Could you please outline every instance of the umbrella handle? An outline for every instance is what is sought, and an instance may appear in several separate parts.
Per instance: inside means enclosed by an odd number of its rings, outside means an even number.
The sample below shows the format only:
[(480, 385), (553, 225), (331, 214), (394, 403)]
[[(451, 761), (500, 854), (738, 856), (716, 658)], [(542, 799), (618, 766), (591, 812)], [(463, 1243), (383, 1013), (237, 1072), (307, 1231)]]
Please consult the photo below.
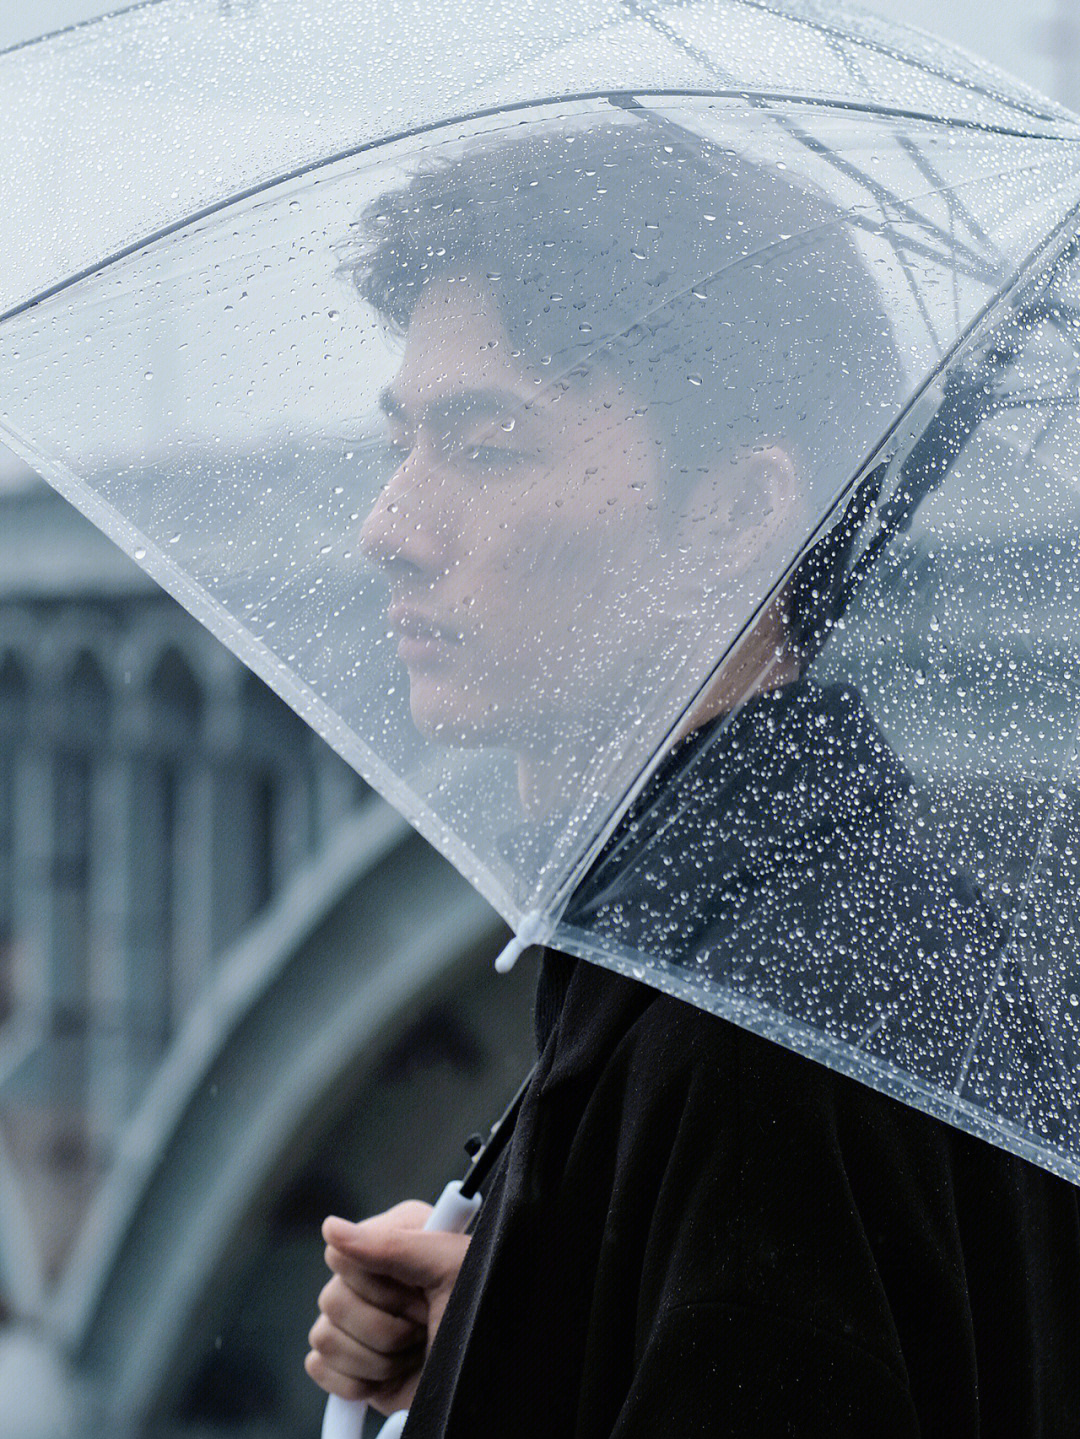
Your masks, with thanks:
[[(446, 1186), (423, 1227), (427, 1231), (464, 1233), (480, 1207), (481, 1197), (477, 1194), (461, 1196), (461, 1180), (453, 1180)], [(368, 1406), (365, 1401), (350, 1401), (331, 1395), (326, 1402), (320, 1439), (361, 1439)], [(389, 1416), (380, 1432), (380, 1439), (398, 1439), (408, 1416), (408, 1410), (401, 1410)]]

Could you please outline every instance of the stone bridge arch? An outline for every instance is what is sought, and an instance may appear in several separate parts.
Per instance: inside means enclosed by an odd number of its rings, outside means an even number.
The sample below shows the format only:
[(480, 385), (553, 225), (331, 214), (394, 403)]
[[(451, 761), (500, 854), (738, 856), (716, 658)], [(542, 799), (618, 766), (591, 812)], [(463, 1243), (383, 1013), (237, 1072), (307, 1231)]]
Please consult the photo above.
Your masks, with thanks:
[[(298, 1435), (317, 1418), (318, 1396), (301, 1372), (302, 1338), (313, 1316), (323, 1251), (317, 1225), (319, 1206), (367, 1209), (410, 1193), (433, 1192), (460, 1164), (463, 1135), (492, 1119), (530, 1062), (528, 967), (507, 981), (489, 971), (505, 931), (485, 903), (390, 809), (373, 798), (345, 823), (315, 861), (304, 868), (235, 945), (181, 1030), (126, 1132), (116, 1162), (93, 1206), (49, 1312), (49, 1329), (67, 1357), (88, 1435), (213, 1433), (211, 1412), (233, 1384), (239, 1411), (257, 1415), (266, 1434)], [(249, 1274), (277, 1264), (271, 1216), (303, 1195), (299, 1253), (281, 1299), (280, 1330), (295, 1341), (277, 1355), (272, 1337), (257, 1354), (221, 1352), (221, 1329), (251, 1293)]]

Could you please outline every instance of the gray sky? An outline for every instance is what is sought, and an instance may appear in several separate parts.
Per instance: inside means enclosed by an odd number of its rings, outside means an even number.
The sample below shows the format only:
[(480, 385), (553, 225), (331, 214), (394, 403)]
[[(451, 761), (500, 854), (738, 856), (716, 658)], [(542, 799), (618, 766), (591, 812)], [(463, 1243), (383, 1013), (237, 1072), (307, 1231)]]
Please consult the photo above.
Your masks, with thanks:
[(33, 0), (0, 0), (0, 49), (50, 32), (121, 7), (123, 0), (103, 4), (100, 0)]
[[(864, 0), (864, 8), (937, 34), (967, 48), (1065, 102), (1080, 103), (1080, 0), (986, 0), (873, 0)], [(118, 8), (120, 0), (32, 0), (0, 0), (0, 48)]]

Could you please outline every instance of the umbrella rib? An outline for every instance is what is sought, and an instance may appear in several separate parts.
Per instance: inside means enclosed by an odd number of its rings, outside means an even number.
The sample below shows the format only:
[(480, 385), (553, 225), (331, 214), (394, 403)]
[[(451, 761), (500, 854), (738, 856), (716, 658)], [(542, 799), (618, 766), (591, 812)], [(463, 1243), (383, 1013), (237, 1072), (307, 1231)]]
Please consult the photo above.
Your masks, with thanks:
[[(851, 162), (844, 159), (790, 117), (778, 114), (774, 116), (796, 141), (867, 190), (880, 206), (888, 224), (885, 206), (891, 203), (909, 220), (921, 225), (952, 249), (956, 248), (954, 238), (923, 218), (906, 213), (905, 203)], [(624, 7), (641, 18), (702, 68), (714, 70), (734, 82), (735, 77), (721, 65), (712, 62), (707, 54), (673, 30), (671, 26), (641, 9), (640, 0), (622, 0)], [(769, 102), (755, 99), (751, 94), (746, 97), (755, 108), (769, 110)], [(965, 246), (966, 257), (977, 264), (980, 257)], [(923, 305), (909, 274), (908, 280), (916, 297), (916, 304)], [(847, 56), (841, 53), (839, 57), (843, 65), (852, 73)], [(928, 315), (923, 314), (931, 335), (935, 331)], [(863, 80), (863, 76), (856, 74), (852, 78)], [(933, 180), (941, 177), (923, 176)], [(830, 44), (834, 43), (833, 37), (829, 36)]]
[[(906, 219), (923, 227), (945, 243), (945, 253), (924, 240), (909, 236), (902, 240), (894, 236), (893, 248), (919, 307), (923, 307), (922, 297), (900, 253), (900, 249), (963, 271), (969, 278), (987, 282), (997, 274), (978, 253), (965, 245), (958, 245), (954, 237), (913, 213), (906, 213)], [(841, 159), (833, 150), (789, 119), (773, 114), (775, 118), (794, 140), (815, 153), (867, 190), (881, 212), (887, 231), (894, 229), (886, 210), (890, 203), (902, 212), (911, 204), (872, 180), (855, 165)], [(688, 137), (715, 150), (716, 146), (709, 139), (648, 105), (641, 105), (635, 94), (614, 94), (610, 96), (612, 104), (678, 132), (683, 141)], [(879, 235), (881, 227), (857, 210), (847, 210), (846, 217), (854, 226), (872, 235)], [(931, 170), (927, 180), (938, 181), (939, 186), (914, 198), (919, 201), (935, 194), (950, 194), (941, 184), (941, 177)], [(923, 308), (923, 317), (931, 334), (937, 336), (928, 315)], [(967, 261), (966, 266), (955, 265), (959, 255)], [(754, 107), (768, 112), (768, 105), (759, 105)], [(1000, 178), (1006, 171), (1000, 171), (993, 178)]]
[[(910, 136), (898, 131), (895, 136), (896, 142), (927, 181), (938, 187), (945, 198), (953, 220), (958, 212), (966, 225), (969, 233), (984, 249), (1000, 261), (1001, 257), (999, 249), (991, 237), (970, 211), (943, 182), (943, 177)], [(856, 56), (849, 54), (834, 33), (828, 36), (829, 46), (841, 64), (856, 81), (864, 85), (870, 83)], [(952, 227), (949, 239), (954, 239)]]
[[(612, 90), (597, 90), (496, 105), (420, 125), (373, 140), (365, 140), (315, 160), (307, 161), (221, 198), (164, 225), (20, 301), (0, 314), (0, 325), (15, 318), (43, 302), (180, 231), (271, 190), (373, 150), (468, 123), (551, 106), (599, 101), (611, 103)], [(677, 98), (736, 101), (753, 105), (782, 104), (893, 118), (1000, 137), (1073, 144), (1080, 144), (1080, 135), (1042, 133), (957, 117), (946, 119), (924, 112), (858, 102), (782, 92), (753, 92), (734, 88), (717, 90), (685, 89), (659, 90), (638, 89), (633, 94), (658, 99)], [(145, 0), (152, 5), (162, 0)]]
[[(1033, 883), (1047, 846), (1047, 835), (1060, 810), (1063, 801), (1059, 795), (1043, 823), (1038, 842), (1026, 874), (1018, 901), (1007, 923), (994, 973), (988, 985), (979, 1015), (962, 1057), (957, 1079), (952, 1091), (954, 1101), (959, 1102), (998, 984), (1007, 961), (1014, 956), (1015, 934), (1018, 917), (1029, 899)], [(1076, 1109), (1076, 1079), (1057, 1052), (1057, 1046), (1041, 1020), (1033, 995), (1032, 1005), (1036, 1021), (1050, 1050), (1050, 1057), (1067, 1081), (1066, 1089), (1072, 1091), (1072, 1111)], [(1080, 731), (1074, 738), (1066, 766), (1075, 761), (1080, 737)], [(1017, 967), (1022, 977), (1025, 969), (1017, 957)]]
[(106, 12), (64, 25), (40, 35), (33, 36), (0, 49), (0, 59), (18, 51), (40, 44), (53, 41), (62, 36), (94, 26), (104, 21), (112, 21), (124, 15), (160, 4), (162, 0), (133, 0), (128, 4), (119, 6)]
[[(851, 42), (873, 53), (912, 67), (945, 82), (954, 88), (965, 88), (946, 70), (916, 56), (893, 50), (884, 44), (866, 37), (848, 34), (825, 22), (783, 11), (783, 18), (834, 39)], [(1056, 118), (1051, 112), (989, 88), (984, 88), (981, 94), (1018, 112), (1036, 118), (1053, 122)], [(748, 8), (776, 14), (775, 6), (767, 0), (740, 0)]]
[[(1003, 968), (1015, 945), (1018, 917), (1030, 900), (1034, 884), (1048, 844), (1048, 835), (1065, 802), (1065, 790), (1062, 784), (1042, 825), (1039, 838), (1023, 881), (1018, 901), (1009, 919), (1006, 933), (1003, 937), (1001, 953), (992, 983), (988, 990), (975, 1030), (966, 1049), (953, 1093), (957, 1101), (974, 1057), (974, 1052), (993, 998), (993, 992)], [(1033, 993), (1032, 1004), (1036, 1020), (1050, 1049), (1052, 1059), (1074, 1090), (1072, 1109), (1076, 1108), (1075, 1080), (1068, 1067), (1058, 1055), (1054, 1041), (1046, 1029), (1039, 1014), (1037, 1002)], [(1080, 749), (1080, 726), (1074, 730), (1073, 740), (1062, 768), (1064, 773), (1074, 766)], [(1074, 356), (1080, 358), (1080, 347), (1074, 342), (1072, 346)], [(1024, 968), (1017, 957), (1019, 972), (1024, 975)]]
[(940, 339), (925, 300), (898, 243), (893, 223), (889, 215), (889, 205), (893, 204), (909, 223), (920, 225), (941, 241), (948, 244), (948, 237), (935, 225), (913, 214), (908, 203), (902, 202), (885, 187), (864, 174), (857, 166), (837, 155), (830, 148), (793, 122), (787, 127), (795, 137), (813, 153), (824, 159), (842, 174), (864, 186), (879, 206), (886, 232), (891, 236), (894, 251), (916, 305), (937, 350), (941, 348)]
[[(844, 157), (840, 156), (822, 141), (794, 122), (788, 122), (785, 126), (796, 140), (835, 168), (843, 175), (864, 187), (881, 209), (886, 228), (892, 231), (893, 223), (888, 214), (888, 207), (893, 206), (905, 220), (921, 227), (944, 245), (949, 256), (958, 249), (970, 261), (978, 265), (983, 259), (967, 246), (957, 247), (952, 236), (935, 223), (911, 210), (909, 201), (905, 201)], [(921, 199), (933, 194), (947, 194), (949, 190), (938, 188), (925, 193), (917, 198)]]
[[(814, 529), (673, 720), (659, 742), (653, 760), (645, 766), (613, 804), (593, 843), (587, 846), (557, 888), (553, 896), (552, 913), (568, 903), (574, 889), (648, 779), (691, 710), (731, 656), (753, 632), (763, 612), (813, 547), (832, 529), (835, 518), (846, 514), (849, 502), (880, 463), (887, 446), (925, 396), (982, 330), (998, 309), (1008, 304), (1042, 262), (1050, 270), (1073, 240), (1080, 209), (1078, 202), (1022, 261), (977, 312), (966, 329), (928, 375), (850, 480), (845, 483)], [(854, 592), (845, 595), (845, 602), (849, 604)]]
[[(785, 11), (781, 13), (783, 19), (823, 35), (834, 41), (845, 41), (930, 75), (956, 88), (962, 88), (948, 71), (914, 55), (895, 50), (867, 36), (851, 35), (821, 21)], [(15, 43), (0, 50), (0, 57), (43, 43), (53, 41), (62, 36), (156, 6), (163, 0), (131, 0), (128, 4), (118, 6), (106, 12)], [(1065, 117), (986, 86), (980, 93), (1020, 114), (1051, 123), (1058, 123)], [(777, 15), (774, 5), (759, 0), (738, 0), (745, 8)], [(623, 0), (623, 5), (650, 24), (654, 17), (641, 10), (638, 0)], [(669, 38), (681, 41), (676, 31), (670, 30)], [(708, 57), (700, 51), (702, 61), (708, 68)], [(690, 43), (685, 42), (689, 51), (697, 50)]]
[[(916, 215), (906, 217), (936, 234), (946, 245), (944, 253), (926, 241), (914, 237), (896, 238), (894, 244), (900, 264), (899, 250), (903, 249), (911, 254), (959, 269), (968, 277), (987, 282), (997, 274), (977, 252), (956, 243), (954, 237), (931, 225)], [(882, 213), (886, 228), (893, 229), (885, 208), (890, 203), (902, 210), (908, 204), (882, 186), (875, 192), (875, 184), (856, 167), (842, 161), (833, 151), (789, 120), (773, 115), (797, 142), (812, 150), (836, 168), (849, 165), (848, 176), (868, 190), (871, 197)], [(681, 139), (691, 138), (712, 148), (718, 148), (707, 137), (673, 120), (660, 110), (640, 104), (635, 95), (614, 93), (609, 97), (612, 103), (623, 109), (646, 117), (677, 132)], [(876, 236), (882, 228), (857, 210), (849, 210), (844, 216), (852, 225)], [(948, 192), (941, 186), (914, 198), (919, 199)], [(905, 274), (915, 294), (916, 303), (921, 305), (921, 298), (905, 266)], [(923, 177), (940, 181), (941, 177), (933, 174)], [(957, 256), (962, 256), (966, 264), (957, 265)], [(998, 179), (1007, 172), (998, 172), (991, 178)], [(924, 315), (931, 333), (934, 327)]]
[(927, 180), (941, 186), (940, 193), (945, 196), (951, 208), (955, 207), (971, 235), (996, 257), (1000, 258), (1000, 251), (990, 235), (967, 207), (958, 200), (956, 188), (942, 185), (942, 175), (908, 135), (899, 132), (896, 137), (898, 143)]
[[(655, 306), (639, 314), (632, 323), (635, 325), (657, 313), (675, 300), (689, 293), (697, 286), (706, 284), (718, 278), (736, 265), (766, 254), (779, 252), (784, 246), (792, 247), (805, 241), (808, 236), (824, 232), (848, 221), (866, 226), (871, 223), (868, 219), (850, 211), (837, 218), (813, 227), (785, 240), (772, 241), (727, 263), (716, 270), (695, 278), (693, 282), (674, 294), (669, 295)], [(916, 294), (916, 299), (925, 321), (939, 348), (936, 332), (902, 257), (898, 254), (898, 261), (904, 269), (905, 275)], [(993, 176), (979, 176), (955, 188), (962, 189), (968, 185), (985, 184), (988, 178), (997, 180), (1007, 176), (1039, 168), (1039, 166), (1028, 166), (1020, 169), (995, 172)], [(634, 105), (629, 107), (625, 104), (625, 96), (613, 101), (621, 108), (632, 108), (632, 112), (652, 116), (656, 114), (647, 107)], [(626, 329), (618, 334), (610, 336), (592, 350), (586, 353), (590, 355), (612, 343), (626, 333)], [(932, 190), (913, 198), (918, 200), (944, 193), (937, 190)], [(926, 246), (921, 253), (940, 260), (941, 256)], [(986, 270), (978, 277), (987, 280), (994, 276), (993, 270)], [(675, 125), (682, 135), (692, 134), (681, 126)]]

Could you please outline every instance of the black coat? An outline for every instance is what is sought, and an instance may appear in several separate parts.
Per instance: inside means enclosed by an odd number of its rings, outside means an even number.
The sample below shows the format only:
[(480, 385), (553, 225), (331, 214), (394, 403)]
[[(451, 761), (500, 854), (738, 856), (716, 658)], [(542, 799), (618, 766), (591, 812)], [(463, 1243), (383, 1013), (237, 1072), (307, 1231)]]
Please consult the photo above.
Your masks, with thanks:
[[(990, 1145), (677, 999), (583, 962), (548, 954), (537, 1000), (542, 1055), (504, 1164), (495, 1176), (413, 1406), (407, 1438), (665, 1439), (669, 1436), (1008, 1439), (1080, 1435), (1080, 1212), (1074, 1187)], [(631, 814), (582, 888), (569, 922), (649, 924), (641, 854), (657, 855), (642, 831), (664, 829), (673, 865), (685, 858), (710, 815), (723, 815), (725, 844), (710, 847), (712, 899), (692, 916), (720, 973), (739, 982), (739, 955), (781, 933), (807, 936), (806, 966), (826, 933), (841, 943), (837, 882), (875, 855), (875, 891), (859, 901), (881, 943), (880, 986), (863, 997), (890, 1013), (884, 975), (927, 960), (931, 977), (956, 959), (956, 915), (961, 914), (977, 972), (998, 954), (996, 922), (964, 877), (911, 848), (897, 816), (907, 783), (851, 692), (800, 689), (744, 710), (713, 763), (698, 808), (683, 806), (684, 826), (644, 824), (664, 775)], [(910, 996), (910, 1067), (964, 1042), (964, 1020), (929, 983)], [(798, 944), (783, 983), (804, 983)], [(937, 1039), (924, 1038), (929, 1014), (937, 1017)], [(751, 862), (764, 843), (770, 864)]]

